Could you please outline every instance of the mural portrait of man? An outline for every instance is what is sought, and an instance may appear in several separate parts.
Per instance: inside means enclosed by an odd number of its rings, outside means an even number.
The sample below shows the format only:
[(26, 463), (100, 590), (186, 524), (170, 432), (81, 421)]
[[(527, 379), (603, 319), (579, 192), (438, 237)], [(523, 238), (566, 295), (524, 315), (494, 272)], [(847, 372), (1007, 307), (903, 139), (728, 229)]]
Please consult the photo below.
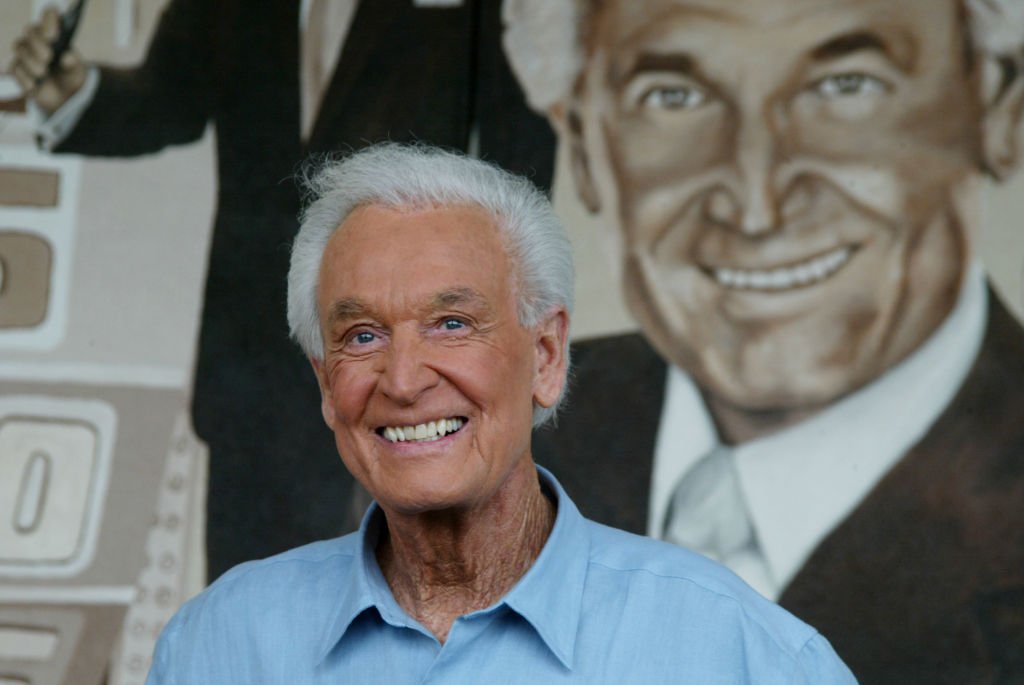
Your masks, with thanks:
[(990, 290), (976, 253), (984, 179), (1003, 181), (1018, 167), (1024, 90), (1024, 4), (1016, 0), (642, 0), (537, 2), (505, 0), (505, 48), (533, 107), (549, 116), (562, 138), (580, 201), (616, 228), (611, 240), (623, 294), (643, 333), (591, 341), (577, 346), (573, 405), (554, 432), (541, 433), (536, 452), (593, 518), (683, 544), (721, 560), (759, 589), (820, 629), (864, 682), (1008, 682), (1023, 675), (1021, 622), (1024, 598), (1024, 331)]

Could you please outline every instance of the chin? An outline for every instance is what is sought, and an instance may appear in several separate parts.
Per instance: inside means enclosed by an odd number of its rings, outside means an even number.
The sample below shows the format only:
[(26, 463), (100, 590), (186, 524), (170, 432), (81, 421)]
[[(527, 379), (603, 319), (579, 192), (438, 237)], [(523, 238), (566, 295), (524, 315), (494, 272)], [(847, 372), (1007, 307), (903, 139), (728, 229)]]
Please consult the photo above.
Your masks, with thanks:
[(809, 369), (790, 372), (784, 379), (777, 374), (767, 375), (763, 374), (699, 379), (699, 384), (708, 392), (731, 406), (744, 411), (761, 413), (822, 410), (863, 386), (865, 382), (850, 374), (848, 370)]
[[(415, 479), (415, 487), (408, 487), (408, 481), (404, 487), (391, 487), (379, 489), (379, 495), (375, 494), (375, 499), (387, 509), (403, 515), (412, 515), (438, 511), (455, 509), (468, 506), (470, 498), (464, 490), (463, 484), (453, 482), (450, 478), (433, 479), (424, 475)], [(367, 488), (372, 494), (374, 490)]]

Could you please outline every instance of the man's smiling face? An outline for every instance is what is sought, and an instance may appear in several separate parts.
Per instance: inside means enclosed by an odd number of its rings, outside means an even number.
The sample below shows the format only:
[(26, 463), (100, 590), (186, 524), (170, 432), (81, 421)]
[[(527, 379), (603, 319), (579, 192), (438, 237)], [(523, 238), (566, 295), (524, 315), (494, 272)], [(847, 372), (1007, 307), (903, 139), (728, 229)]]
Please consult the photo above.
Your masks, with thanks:
[(617, 214), (626, 299), (650, 339), (663, 355), (689, 372), (719, 399), (747, 409), (790, 409), (823, 405), (871, 380), (919, 346), (953, 307), (969, 248), (955, 196), (979, 165), (981, 108), (977, 70), (970, 65), (959, 2), (942, 0), (612, 0), (604, 6), (589, 38), (589, 59), (568, 109), (577, 183)]
[(445, 509), (471, 508), (499, 495), (515, 468), (532, 468), (529, 451), (534, 401), (547, 407), (557, 399), (565, 373), (560, 351), (565, 331), (549, 321), (531, 330), (518, 323), (512, 268), (493, 218), (478, 207), (457, 207), (401, 211), (366, 205), (353, 211), (331, 238), (323, 257), (318, 292), (318, 308), (325, 345), (323, 362), (315, 363), (323, 397), (322, 409), (346, 466), (386, 510), (409, 514)]

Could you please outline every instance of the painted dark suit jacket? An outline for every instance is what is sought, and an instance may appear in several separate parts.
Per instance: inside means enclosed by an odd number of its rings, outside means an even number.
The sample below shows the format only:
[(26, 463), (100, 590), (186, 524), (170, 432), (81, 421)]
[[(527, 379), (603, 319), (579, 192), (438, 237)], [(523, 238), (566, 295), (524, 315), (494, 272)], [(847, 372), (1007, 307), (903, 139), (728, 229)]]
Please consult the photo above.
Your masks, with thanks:
[(144, 63), (134, 70), (103, 69), (98, 97), (60, 150), (90, 155), (136, 156), (198, 139), (211, 122), (216, 128), (219, 187), (200, 334), (193, 406), (194, 427), (211, 448), (207, 539), (210, 580), (237, 563), (341, 532), (351, 481), (321, 420), (316, 384), (307, 362), (288, 340), (285, 318), (285, 278), (300, 200), (292, 176), (307, 154), (355, 148), (377, 140), (423, 140), (450, 147), (466, 148), (473, 119), (479, 121), (480, 155), (532, 176), (542, 186), (550, 185), (555, 140), (546, 122), (528, 110), (500, 49), (499, 3), (467, 0), (457, 8), (415, 8), (410, 0), (364, 0), (360, 3), (308, 145), (300, 140), (298, 0), (173, 0), (162, 16)]
[[(1024, 683), (1024, 331), (993, 295), (983, 347), (962, 388), (928, 434), (899, 461), (850, 516), (823, 541), (783, 593), (779, 603), (821, 631), (863, 683), (920, 683), (995, 684)], [(574, 379), (568, 405), (555, 430), (541, 429), (534, 438), (534, 457), (552, 470), (587, 517), (643, 534), (645, 530), (652, 459), (664, 391), (666, 365), (640, 335), (631, 335), (582, 343), (576, 347)]]

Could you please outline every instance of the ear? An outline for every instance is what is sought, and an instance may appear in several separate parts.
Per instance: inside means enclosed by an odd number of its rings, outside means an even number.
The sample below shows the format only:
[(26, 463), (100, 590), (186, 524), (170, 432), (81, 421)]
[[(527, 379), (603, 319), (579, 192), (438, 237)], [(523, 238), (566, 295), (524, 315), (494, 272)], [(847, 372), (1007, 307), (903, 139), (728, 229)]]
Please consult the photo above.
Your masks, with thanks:
[(582, 203), (590, 213), (595, 214), (601, 210), (600, 196), (590, 168), (590, 160), (586, 150), (582, 118), (576, 108), (560, 103), (550, 108), (549, 117), (555, 129), (566, 142), (570, 160), (570, 167), (577, 193)]
[(544, 408), (554, 405), (560, 396), (566, 380), (566, 370), (568, 363), (567, 343), (569, 338), (569, 315), (563, 307), (556, 309), (539, 325), (535, 329), (535, 373), (533, 389), (533, 401)]
[(329, 380), (322, 360), (311, 357), (308, 358), (316, 376), (321, 396), (321, 410), (323, 418), (328, 427), (333, 430), (336, 419), (331, 399), (330, 386)]
[(985, 57), (984, 73), (984, 103), (985, 109), (982, 132), (982, 149), (984, 169), (999, 181), (1005, 180), (1016, 170), (1020, 162), (1020, 126), (1024, 104), (1024, 64), (1007, 58)]

